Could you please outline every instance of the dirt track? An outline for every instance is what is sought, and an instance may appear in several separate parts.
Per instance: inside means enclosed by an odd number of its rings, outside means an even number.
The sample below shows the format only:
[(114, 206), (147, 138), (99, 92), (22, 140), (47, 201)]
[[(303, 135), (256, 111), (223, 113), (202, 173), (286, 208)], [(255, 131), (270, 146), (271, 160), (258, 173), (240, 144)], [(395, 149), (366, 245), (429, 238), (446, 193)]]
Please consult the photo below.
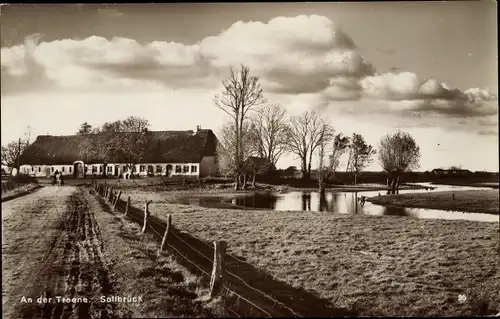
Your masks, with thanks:
[[(16, 234), (19, 240), (23, 240), (35, 232), (51, 232), (47, 229), (53, 228), (52, 232), (43, 238), (44, 245), (39, 242), (35, 252), (31, 241), (19, 244), (3, 245), (3, 254), (11, 252), (16, 258), (3, 258), (8, 272), (14, 273), (3, 284), (12, 288), (7, 291), (3, 288), (4, 304), (4, 317), (42, 318), (106, 318), (115, 317), (115, 304), (100, 303), (99, 296), (114, 294), (108, 275), (108, 267), (103, 257), (103, 246), (98, 225), (81, 191), (73, 187), (47, 187), (38, 192), (34, 199), (32, 194), (5, 204), (11, 204), (13, 214), (3, 215), (4, 235)], [(76, 302), (64, 302), (56, 296), (67, 298), (81, 298)], [(52, 299), (45, 303), (36, 303), (39, 296)], [(37, 216), (27, 220), (27, 211), (34, 211)], [(19, 232), (19, 226), (29, 223), (34, 224), (30, 227), (20, 227), (27, 231)], [(32, 302), (21, 302), (22, 296), (32, 298)], [(8, 223), (9, 219), (19, 219), (15, 223)], [(16, 264), (16, 259), (22, 259), (24, 263)], [(9, 208), (3, 205), (2, 209), (8, 212)], [(20, 281), (19, 273), (24, 279)], [(20, 219), (21, 214), (26, 219)]]

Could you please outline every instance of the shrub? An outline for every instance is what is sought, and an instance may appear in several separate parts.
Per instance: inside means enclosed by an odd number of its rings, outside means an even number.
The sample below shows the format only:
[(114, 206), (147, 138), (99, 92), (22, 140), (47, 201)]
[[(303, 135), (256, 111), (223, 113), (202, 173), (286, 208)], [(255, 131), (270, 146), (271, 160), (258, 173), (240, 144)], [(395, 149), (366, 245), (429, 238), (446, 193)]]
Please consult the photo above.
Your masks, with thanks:
[(32, 183), (38, 183), (38, 181), (34, 176), (30, 176), (25, 174), (19, 174), (15, 176), (13, 176), (11, 180), (14, 182), (25, 184)]

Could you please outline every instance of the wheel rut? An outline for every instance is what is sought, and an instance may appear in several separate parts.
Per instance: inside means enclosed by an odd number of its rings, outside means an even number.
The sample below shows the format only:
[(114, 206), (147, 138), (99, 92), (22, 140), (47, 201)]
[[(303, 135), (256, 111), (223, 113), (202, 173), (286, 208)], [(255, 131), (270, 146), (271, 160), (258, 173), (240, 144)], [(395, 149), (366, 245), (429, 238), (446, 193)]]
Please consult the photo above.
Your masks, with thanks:
[[(109, 278), (109, 270), (104, 257), (103, 251), (104, 247), (98, 224), (82, 191), (81, 190), (69, 197), (67, 202), (68, 218), (62, 221), (59, 227), (60, 233), (54, 240), (43, 262), (38, 274), (34, 277), (35, 283), (30, 294), (33, 299), (33, 303), (25, 304), (19, 310), (20, 317), (27, 318), (49, 318), (53, 319), (66, 318), (109, 318), (116, 317), (116, 304), (100, 303), (100, 296), (113, 295), (114, 290)], [(47, 298), (47, 302), (38, 303), (36, 297)], [(77, 299), (66, 303), (63, 299), (73, 299)]]

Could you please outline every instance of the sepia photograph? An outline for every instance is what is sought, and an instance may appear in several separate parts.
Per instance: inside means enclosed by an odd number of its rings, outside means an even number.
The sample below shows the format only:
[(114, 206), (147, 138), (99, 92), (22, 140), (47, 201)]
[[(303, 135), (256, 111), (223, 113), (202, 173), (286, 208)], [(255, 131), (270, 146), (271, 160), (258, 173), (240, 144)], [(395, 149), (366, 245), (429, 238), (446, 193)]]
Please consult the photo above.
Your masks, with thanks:
[(375, 2), (266, 2), (110, 4), (1, 4), (1, 146), (2, 318), (178, 318), (301, 317), (398, 317), (475, 316), (500, 317), (500, 249), (497, 2), (493, 1), (425, 1)]

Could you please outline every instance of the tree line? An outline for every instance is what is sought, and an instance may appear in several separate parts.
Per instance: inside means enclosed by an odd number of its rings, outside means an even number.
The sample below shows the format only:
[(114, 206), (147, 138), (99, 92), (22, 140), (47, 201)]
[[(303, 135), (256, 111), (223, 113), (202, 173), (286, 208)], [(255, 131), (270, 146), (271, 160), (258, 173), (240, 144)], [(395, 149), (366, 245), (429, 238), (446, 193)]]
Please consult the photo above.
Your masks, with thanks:
[(298, 116), (287, 117), (285, 108), (281, 105), (270, 103), (266, 100), (258, 77), (251, 74), (250, 68), (242, 64), (238, 70), (230, 68), (228, 77), (222, 81), (223, 91), (214, 97), (214, 105), (227, 114), (228, 118), (219, 133), (219, 143), (218, 154), (220, 171), (225, 175), (234, 177), (234, 189), (246, 188), (248, 175), (252, 175), (254, 184), (256, 174), (266, 172), (270, 167), (275, 167), (280, 157), (287, 152), (299, 157), (302, 179), (311, 179), (311, 169), (313, 161), (318, 163), (317, 175), (319, 192), (324, 193), (327, 184), (339, 168), (341, 156), (347, 155), (346, 171), (351, 172), (355, 178), (361, 172), (373, 161), (376, 153), (382, 167), (387, 174), (388, 189), (392, 194), (398, 191), (400, 174), (419, 168), (420, 150), (412, 135), (400, 131), (382, 137), (377, 151), (374, 146), (367, 144), (363, 136), (355, 133), (351, 136), (345, 136), (314, 111), (307, 111)]
[[(398, 190), (400, 174), (419, 168), (420, 149), (413, 137), (407, 133), (399, 131), (382, 137), (377, 150), (366, 142), (362, 135), (355, 133), (351, 136), (345, 136), (314, 111), (307, 111), (297, 116), (287, 116), (286, 110), (281, 104), (267, 103), (258, 77), (253, 75), (247, 66), (241, 65), (238, 70), (231, 68), (228, 77), (222, 81), (223, 91), (214, 97), (214, 104), (228, 116), (217, 136), (219, 141), (217, 149), (219, 172), (225, 175), (234, 177), (234, 189), (246, 188), (248, 176), (252, 176), (254, 186), (256, 175), (269, 172), (276, 168), (279, 159), (286, 153), (294, 154), (299, 158), (302, 178), (306, 180), (311, 179), (312, 164), (315, 160), (318, 168), (316, 174), (319, 191), (324, 192), (326, 186), (339, 168), (342, 156), (347, 155), (346, 171), (351, 172), (355, 179), (374, 159), (377, 154), (380, 163), (387, 175), (387, 184), (390, 191), (394, 193)], [(108, 122), (99, 127), (93, 127), (85, 121), (76, 134), (84, 136), (99, 133), (100, 139), (85, 139), (80, 145), (78, 150), (82, 159), (97, 158), (102, 161), (105, 175), (108, 163), (119, 161), (123, 163), (131, 170), (141, 161), (145, 152), (147, 134), (150, 125), (147, 119), (131, 116), (123, 120)], [(16, 167), (20, 155), (30, 144), (28, 135), (20, 142), (13, 142), (2, 148), (2, 165)], [(119, 132), (128, 134), (113, 134)]]

